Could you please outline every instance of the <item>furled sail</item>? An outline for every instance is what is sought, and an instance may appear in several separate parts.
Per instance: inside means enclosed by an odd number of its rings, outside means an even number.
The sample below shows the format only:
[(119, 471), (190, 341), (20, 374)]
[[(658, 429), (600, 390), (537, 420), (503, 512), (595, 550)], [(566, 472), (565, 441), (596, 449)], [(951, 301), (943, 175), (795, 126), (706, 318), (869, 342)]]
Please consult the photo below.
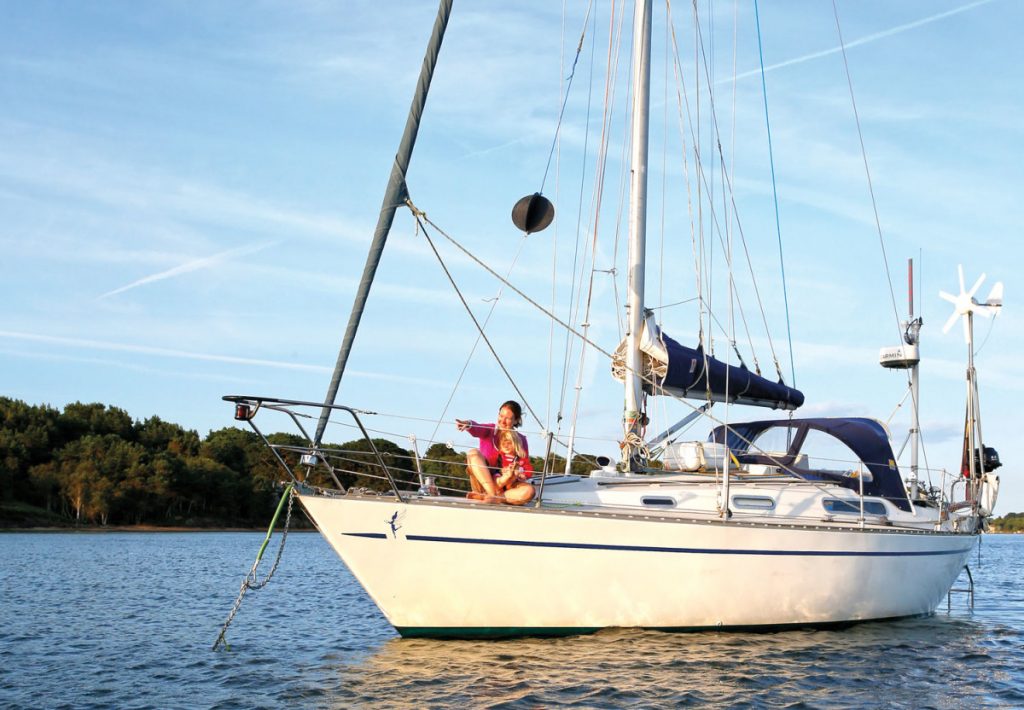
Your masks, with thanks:
[[(642, 352), (644, 388), (649, 394), (666, 393), (694, 399), (721, 401), (780, 409), (795, 410), (805, 402), (803, 393), (780, 382), (774, 382), (749, 371), (744, 365), (732, 366), (705, 354), (701, 346), (695, 349), (684, 346), (669, 337), (648, 317), (645, 321), (641, 337), (640, 348)], [(617, 380), (624, 381), (626, 372), (625, 358), (626, 344), (625, 339), (614, 352), (612, 374)]]

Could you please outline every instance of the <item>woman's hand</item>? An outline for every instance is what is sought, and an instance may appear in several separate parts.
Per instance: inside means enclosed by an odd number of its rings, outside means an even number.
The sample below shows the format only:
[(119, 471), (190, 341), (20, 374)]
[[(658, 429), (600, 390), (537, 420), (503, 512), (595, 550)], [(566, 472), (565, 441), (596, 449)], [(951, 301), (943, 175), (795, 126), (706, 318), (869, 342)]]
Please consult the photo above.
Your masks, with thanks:
[(472, 420), (465, 420), (455, 419), (456, 425), (458, 431), (465, 431), (472, 426)]

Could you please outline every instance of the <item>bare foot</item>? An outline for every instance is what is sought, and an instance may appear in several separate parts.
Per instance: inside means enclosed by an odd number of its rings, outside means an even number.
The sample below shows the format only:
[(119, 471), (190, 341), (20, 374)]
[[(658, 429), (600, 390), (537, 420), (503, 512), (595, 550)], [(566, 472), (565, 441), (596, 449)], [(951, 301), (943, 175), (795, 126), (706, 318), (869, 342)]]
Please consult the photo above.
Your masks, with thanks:
[(476, 500), (485, 500), (485, 494), (478, 492), (473, 491), (466, 494), (466, 498)]
[(489, 495), (483, 498), (484, 502), (490, 504), (504, 504), (506, 501), (504, 496), (491, 496)]

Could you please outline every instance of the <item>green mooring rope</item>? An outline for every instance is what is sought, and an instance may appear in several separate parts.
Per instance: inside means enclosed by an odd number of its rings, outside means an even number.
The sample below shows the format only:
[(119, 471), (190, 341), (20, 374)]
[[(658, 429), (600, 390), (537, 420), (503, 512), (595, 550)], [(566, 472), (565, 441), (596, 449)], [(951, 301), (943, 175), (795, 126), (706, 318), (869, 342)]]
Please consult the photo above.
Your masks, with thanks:
[[(216, 651), (223, 642), (224, 649), (230, 651), (230, 647), (225, 638), (226, 633), (240, 607), (245, 594), (250, 589), (258, 590), (266, 586), (276, 571), (280, 562), (289, 527), (294, 497), (294, 485), (290, 483), (286, 487), (268, 528), (266, 536), (259, 550), (254, 563), (248, 575), (243, 579), (239, 593), (233, 607), (221, 629), (219, 634), (213, 645), (211, 650)], [(288, 503), (286, 519), (282, 534), (281, 544), (272, 568), (265, 578), (261, 582), (257, 579), (256, 572), (271, 538), (275, 527), (286, 502)]]

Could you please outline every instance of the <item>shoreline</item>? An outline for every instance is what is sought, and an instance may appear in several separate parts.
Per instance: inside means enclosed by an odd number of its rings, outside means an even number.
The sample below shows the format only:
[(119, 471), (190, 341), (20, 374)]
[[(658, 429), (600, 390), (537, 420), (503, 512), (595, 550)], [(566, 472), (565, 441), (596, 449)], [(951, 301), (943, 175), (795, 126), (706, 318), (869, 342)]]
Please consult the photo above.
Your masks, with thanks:
[[(178, 532), (191, 533), (214, 532), (223, 533), (246, 532), (262, 533), (266, 532), (266, 528), (228, 527), (183, 527), (144, 525), (116, 525), (118, 526), (42, 527), (0, 527), (0, 535), (7, 533), (97, 533), (131, 532), (136, 533), (169, 533)], [(289, 534), (300, 533), (316, 532), (315, 528), (289, 529)]]

